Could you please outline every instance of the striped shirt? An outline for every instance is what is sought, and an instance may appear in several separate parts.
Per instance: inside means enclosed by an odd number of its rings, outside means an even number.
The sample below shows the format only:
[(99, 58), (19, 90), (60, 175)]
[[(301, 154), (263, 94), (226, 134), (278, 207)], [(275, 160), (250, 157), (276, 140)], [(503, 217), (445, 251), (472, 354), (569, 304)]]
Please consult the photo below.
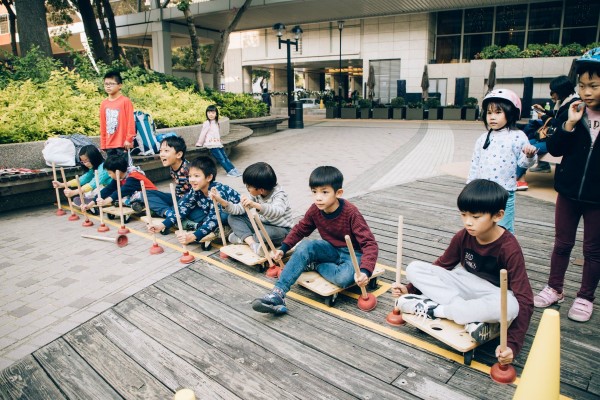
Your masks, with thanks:
[[(261, 209), (258, 214), (262, 222), (275, 226), (289, 228), (293, 227), (293, 220), (291, 208), (287, 194), (280, 185), (276, 185), (268, 196), (252, 196), (248, 197), (254, 202), (261, 204)], [(241, 203), (235, 203), (229, 202), (224, 211), (233, 215), (241, 215), (245, 213), (245, 209)]]

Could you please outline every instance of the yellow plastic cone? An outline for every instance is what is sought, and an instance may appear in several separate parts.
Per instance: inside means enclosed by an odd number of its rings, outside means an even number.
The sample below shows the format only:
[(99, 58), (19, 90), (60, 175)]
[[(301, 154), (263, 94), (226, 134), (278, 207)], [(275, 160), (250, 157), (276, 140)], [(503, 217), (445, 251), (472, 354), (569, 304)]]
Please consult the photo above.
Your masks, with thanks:
[(186, 389), (181, 389), (176, 392), (173, 398), (173, 400), (196, 400), (196, 398), (194, 392), (190, 389), (184, 388)]
[(512, 400), (549, 399), (558, 399), (560, 395), (560, 319), (558, 311), (552, 309), (548, 309), (544, 311), (518, 386)]

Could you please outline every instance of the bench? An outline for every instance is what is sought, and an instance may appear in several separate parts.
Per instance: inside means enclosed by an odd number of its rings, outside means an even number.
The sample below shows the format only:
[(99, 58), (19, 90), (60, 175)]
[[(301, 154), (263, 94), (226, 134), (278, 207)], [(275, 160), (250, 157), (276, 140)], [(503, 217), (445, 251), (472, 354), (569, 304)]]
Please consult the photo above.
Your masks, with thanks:
[(266, 135), (277, 132), (277, 125), (283, 122), (288, 120), (289, 117), (277, 116), (267, 116), (265, 117), (261, 117), (231, 120), (229, 123), (244, 126), (253, 130), (253, 136), (259, 136)]

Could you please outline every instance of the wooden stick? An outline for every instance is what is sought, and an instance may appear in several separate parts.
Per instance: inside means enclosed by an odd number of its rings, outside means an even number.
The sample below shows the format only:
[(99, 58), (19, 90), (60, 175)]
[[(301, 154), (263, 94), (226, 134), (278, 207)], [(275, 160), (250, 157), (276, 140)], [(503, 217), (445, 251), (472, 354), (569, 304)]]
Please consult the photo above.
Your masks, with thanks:
[[(345, 238), (349, 251), (354, 269), (357, 276), (360, 276), (360, 270), (351, 239), (349, 235), (346, 235)], [(363, 299), (367, 299), (368, 298), (368, 294), (365, 287), (361, 286), (359, 286), (361, 290), (361, 292)]]
[[(399, 285), (401, 284), (402, 265), (403, 247), (403, 217), (401, 214), (398, 218), (398, 231), (397, 246), (396, 269), (396, 284)], [(395, 305), (394, 309), (399, 310)]]
[[(172, 197), (173, 202), (173, 206), (176, 217), (177, 222), (179, 231), (184, 232), (183, 229), (181, 220), (178, 207), (178, 204), (176, 196), (175, 187), (173, 183), (170, 183), (170, 189)], [(184, 252), (187, 252), (187, 248), (185, 244), (183, 245), (182, 245)]]
[(121, 227), (125, 226), (124, 221), (123, 209), (121, 193), (120, 180), (120, 172), (121, 171), (117, 170), (115, 172), (116, 176), (117, 190), (118, 196), (119, 208)]
[(99, 173), (97, 169), (95, 171), (95, 176), (96, 188), (98, 191), (98, 195), (96, 200), (96, 204), (99, 209), (100, 222), (102, 226), (104, 223), (103, 211), (103, 207), (99, 205), (99, 201), (101, 200), (100, 190)]
[[(72, 202), (72, 199), (68, 196), (65, 195), (67, 198), (71, 214), (74, 215), (75, 213)], [(64, 186), (65, 184), (65, 190), (67, 187), (67, 183), (63, 167), (60, 167), (61, 174), (63, 182)]]
[[(146, 191), (145, 184), (143, 180), (140, 180), (140, 183), (143, 197), (145, 206), (147, 219), (149, 224), (152, 224), (151, 210), (150, 209)], [(153, 231), (153, 244), (157, 246), (157, 242), (156, 235)]]
[[(274, 252), (277, 250), (272, 241), (258, 214), (259, 213), (254, 210), (253, 215), (256, 221), (256, 223), (261, 231), (263, 236), (266, 240), (269, 245), (270, 249)], [(284, 265), (282, 260), (281, 259), (277, 262), (281, 268), (284, 268), (285, 265)], [(247, 214), (248, 213), (249, 209), (246, 209)]]
[[(59, 188), (55, 188), (55, 189), (57, 201), (57, 205), (59, 210), (62, 210), (61, 201), (60, 199)], [(53, 180), (53, 181), (57, 181), (57, 175), (56, 171), (55, 162), (52, 162)]]
[(219, 210), (218, 204), (215, 198), (213, 196), (212, 200), (217, 220), (220, 233), (223, 246), (227, 245), (225, 234)]
[(76, 175), (75, 179), (77, 183), (78, 192), (81, 200), (81, 209), (83, 212), (83, 216), (84, 214), (85, 221), (89, 221), (89, 217), (88, 217), (85, 205), (85, 200), (81, 186), (79, 181), (79, 177), (80, 176)]
[(507, 319), (507, 270), (503, 268), (500, 272), (501, 303), (501, 309), (500, 332), (500, 348), (501, 352), (505, 351), (507, 346), (507, 330), (508, 326)]
[(266, 257), (269, 263), (269, 265), (273, 265), (273, 261), (266, 246), (264, 242), (260, 231), (256, 224), (254, 214), (257, 212), (253, 209), (249, 209), (251, 208), (244, 207), (254, 230), (259, 241), (259, 243), (265, 253), (265, 257)]

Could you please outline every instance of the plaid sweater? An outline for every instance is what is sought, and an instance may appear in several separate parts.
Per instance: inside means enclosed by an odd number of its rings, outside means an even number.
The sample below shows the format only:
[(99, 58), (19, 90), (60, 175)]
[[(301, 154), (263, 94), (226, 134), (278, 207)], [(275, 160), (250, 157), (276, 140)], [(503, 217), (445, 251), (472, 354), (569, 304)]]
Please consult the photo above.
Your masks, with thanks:
[(360, 269), (370, 276), (374, 270), (378, 255), (378, 245), (367, 223), (357, 207), (346, 200), (340, 199), (340, 205), (337, 210), (330, 214), (326, 214), (318, 209), (313, 203), (302, 219), (292, 229), (283, 241), (281, 249), (284, 253), (296, 245), (299, 241), (308, 236), (317, 228), (321, 238), (338, 248), (346, 247), (345, 235), (349, 235), (355, 250), (362, 253)]

